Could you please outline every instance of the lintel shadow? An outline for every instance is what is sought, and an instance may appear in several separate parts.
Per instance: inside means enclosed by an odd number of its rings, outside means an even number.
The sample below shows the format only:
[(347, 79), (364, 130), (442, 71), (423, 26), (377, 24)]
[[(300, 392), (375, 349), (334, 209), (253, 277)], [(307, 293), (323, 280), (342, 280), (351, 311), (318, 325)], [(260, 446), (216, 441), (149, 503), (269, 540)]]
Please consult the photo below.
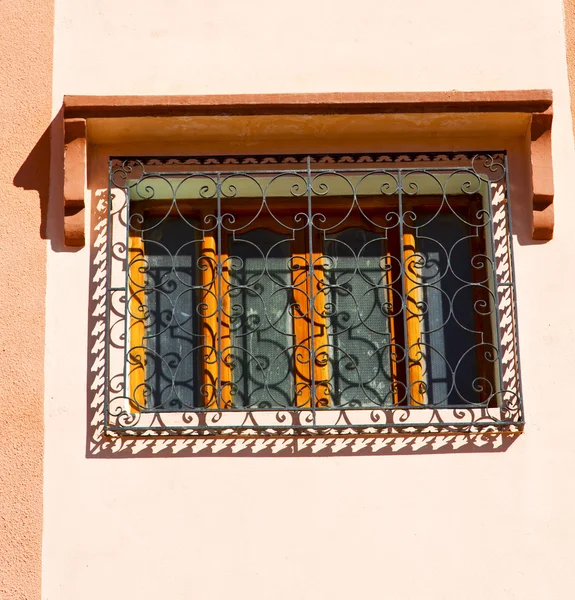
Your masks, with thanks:
[(130, 437), (100, 439), (99, 443), (89, 442), (86, 454), (87, 458), (118, 459), (134, 458), (207, 457), (257, 457), (266, 458), (321, 457), (327, 459), (331, 457), (417, 455), (498, 453), (507, 451), (516, 440), (518, 435), (492, 435), (474, 436), (462, 435), (440, 436), (371, 436), (367, 435), (350, 438), (318, 436), (268, 437), (253, 437), (172, 438), (163, 436), (139, 438)]
[(34, 190), (38, 192), (40, 216), (41, 217), (39, 235), (43, 239), (49, 240), (53, 252), (77, 252), (80, 248), (68, 247), (64, 245), (64, 204), (63, 200), (64, 164), (64, 150), (63, 113), (61, 109), (48, 126), (14, 176), (13, 184), (17, 187), (27, 190)]

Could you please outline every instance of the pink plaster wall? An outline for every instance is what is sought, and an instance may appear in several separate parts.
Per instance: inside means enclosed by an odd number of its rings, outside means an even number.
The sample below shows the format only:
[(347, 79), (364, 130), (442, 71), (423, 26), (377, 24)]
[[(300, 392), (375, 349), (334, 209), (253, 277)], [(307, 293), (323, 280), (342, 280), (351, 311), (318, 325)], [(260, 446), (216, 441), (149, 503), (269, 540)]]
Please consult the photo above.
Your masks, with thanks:
[(0, 597), (12, 600), (32, 600), (40, 597), (42, 520), (42, 469), (44, 422), (44, 330), (46, 279), (46, 244), (44, 240), (50, 164), (49, 137), (45, 132), (50, 123), (52, 106), (53, 0), (5, 0), (0, 6), (0, 194), (2, 209), (0, 224), (0, 558)]
[(523, 378), (528, 426), (525, 434), (504, 452), (432, 453), (378, 456), (278, 457), (218, 457), (89, 459), (85, 456), (88, 331), (89, 249), (72, 254), (49, 253), (47, 303), (45, 522), (43, 580), (45, 599), (126, 599), (327, 598), (459, 599), (570, 598), (575, 587), (574, 553), (575, 529), (575, 447), (568, 417), (572, 411), (571, 386), (566, 377), (575, 363), (572, 323), (557, 306), (575, 294), (575, 286), (566, 275), (567, 265), (575, 264), (571, 227), (575, 215), (571, 176), (574, 157), (561, 0), (486, 0), (478, 4), (451, 0), (400, 2), (290, 1), (289, 6), (254, 0), (239, 3), (166, 1), (161, 8), (150, 0), (121, 7), (111, 0), (56, 0), (54, 113), (64, 94), (143, 94), (552, 88), (555, 96), (554, 151), (557, 226), (553, 242), (530, 243), (528, 216), (518, 211), (516, 257)]

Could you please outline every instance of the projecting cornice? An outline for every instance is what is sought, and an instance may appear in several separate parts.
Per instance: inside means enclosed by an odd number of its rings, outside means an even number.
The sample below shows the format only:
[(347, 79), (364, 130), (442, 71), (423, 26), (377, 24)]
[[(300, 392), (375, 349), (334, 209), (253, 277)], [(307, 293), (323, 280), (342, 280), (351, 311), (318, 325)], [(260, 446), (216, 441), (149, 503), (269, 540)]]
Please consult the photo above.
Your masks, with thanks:
[(183, 96), (64, 96), (64, 118), (90, 118), (152, 116), (264, 115), (301, 114), (361, 114), (418, 113), (507, 112), (544, 113), (552, 106), (552, 94), (550, 90), (528, 90), (520, 91), (472, 92), (344, 93), (235, 95)]

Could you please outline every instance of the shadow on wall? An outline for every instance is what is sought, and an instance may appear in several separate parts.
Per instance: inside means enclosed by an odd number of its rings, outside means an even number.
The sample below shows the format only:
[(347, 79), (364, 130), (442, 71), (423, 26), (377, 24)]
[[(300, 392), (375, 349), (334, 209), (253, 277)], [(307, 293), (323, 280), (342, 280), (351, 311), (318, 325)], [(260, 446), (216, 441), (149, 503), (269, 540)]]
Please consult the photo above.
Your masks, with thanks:
[(50, 185), (51, 130), (53, 123), (44, 132), (14, 177), (13, 184), (18, 187), (28, 190), (36, 190), (39, 195), (41, 219), (40, 234), (41, 239), (47, 239), (47, 226)]
[[(91, 218), (92, 225), (90, 256), (90, 296), (87, 356), (88, 360), (86, 446), (86, 457), (91, 458), (159, 458), (200, 456), (245, 457), (302, 457), (317, 456), (328, 457), (369, 455), (483, 453), (505, 452), (517, 439), (517, 435), (490, 433), (467, 435), (462, 433), (418, 435), (407, 433), (401, 436), (360, 434), (349, 436), (252, 436), (172, 437), (160, 434), (142, 436), (124, 435), (111, 437), (104, 433), (106, 387), (121, 395), (122, 382), (117, 384), (106, 379), (105, 357), (106, 341), (106, 250), (107, 192), (99, 190), (93, 194), (94, 201)], [(123, 245), (114, 251), (126, 252)]]
[(39, 198), (39, 207), (41, 218), (39, 237), (51, 241), (51, 250), (55, 252), (75, 252), (80, 249), (64, 246), (63, 170), (64, 165), (63, 113), (61, 109), (49, 126), (44, 132), (14, 177), (13, 184), (26, 190), (37, 190)]
[[(90, 458), (118, 458), (192, 456), (263, 456), (267, 457), (383, 455), (505, 452), (514, 442), (517, 436), (486, 434), (471, 436), (463, 434), (415, 436), (407, 434), (399, 437), (360, 435), (352, 437), (307, 436), (250, 438), (246, 437), (179, 438), (164, 436), (152, 437), (109, 437), (103, 433), (105, 372), (104, 366), (105, 332), (105, 237), (106, 203), (105, 192), (96, 193), (91, 209), (90, 254), (90, 283), (88, 313), (88, 360), (86, 454)], [(38, 141), (13, 179), (14, 186), (38, 192), (41, 217), (40, 238), (51, 240), (51, 249), (55, 252), (75, 252), (79, 248), (67, 248), (63, 242), (63, 117), (60, 111)], [(524, 245), (546, 243), (532, 240), (532, 206), (528, 191), (511, 187), (514, 235), (519, 244)], [(510, 168), (529, 168), (528, 164), (515, 164)]]
[[(51, 249), (55, 252), (77, 252), (80, 248), (64, 246), (64, 232), (63, 182), (64, 156), (63, 109), (61, 109), (40, 138), (14, 177), (13, 182), (14, 186), (29, 190), (37, 190), (39, 197), (39, 208), (41, 216), (40, 237), (51, 241)], [(532, 235), (533, 219), (532, 188), (523, 185), (529, 178), (512, 178), (510, 182), (510, 195), (512, 207), (513, 231), (516, 241), (523, 246), (546, 244), (547, 240), (533, 240)], [(528, 151), (516, 155), (515, 160), (509, 164), (510, 170), (519, 170), (530, 173), (531, 168)], [(522, 182), (519, 188), (517, 182)]]

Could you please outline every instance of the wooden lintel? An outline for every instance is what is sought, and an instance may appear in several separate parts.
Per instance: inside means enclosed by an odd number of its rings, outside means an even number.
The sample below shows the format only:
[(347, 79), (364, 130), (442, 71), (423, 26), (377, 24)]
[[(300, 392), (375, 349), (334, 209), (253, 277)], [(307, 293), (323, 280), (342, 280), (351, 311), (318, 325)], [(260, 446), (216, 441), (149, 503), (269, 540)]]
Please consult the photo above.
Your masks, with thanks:
[(552, 106), (552, 94), (550, 90), (528, 90), (524, 91), (466, 92), (452, 91), (448, 92), (370, 93), (336, 93), (290, 94), (174, 96), (64, 96), (64, 118), (80, 117), (85, 118), (135, 116), (189, 116), (212, 115), (318, 114), (452, 113), (471, 112), (513, 112), (536, 113), (544, 112)]

